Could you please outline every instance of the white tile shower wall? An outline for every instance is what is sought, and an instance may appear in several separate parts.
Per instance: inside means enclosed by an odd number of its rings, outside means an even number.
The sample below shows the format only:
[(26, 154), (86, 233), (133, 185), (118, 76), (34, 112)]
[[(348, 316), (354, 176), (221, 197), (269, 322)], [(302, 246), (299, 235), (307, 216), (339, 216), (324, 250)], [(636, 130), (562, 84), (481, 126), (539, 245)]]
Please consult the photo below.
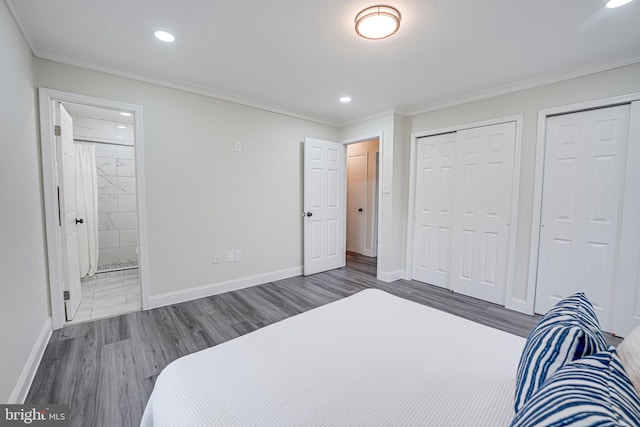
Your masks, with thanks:
[(98, 222), (100, 249), (98, 264), (98, 271), (120, 268), (137, 265), (137, 220), (135, 186), (134, 147), (109, 145), (96, 143), (96, 157), (98, 180)]
[(120, 143), (124, 143), (128, 145), (133, 145), (134, 137), (134, 128), (132, 124), (116, 122), (115, 121), (86, 117), (74, 116), (74, 137), (96, 141), (107, 141)]

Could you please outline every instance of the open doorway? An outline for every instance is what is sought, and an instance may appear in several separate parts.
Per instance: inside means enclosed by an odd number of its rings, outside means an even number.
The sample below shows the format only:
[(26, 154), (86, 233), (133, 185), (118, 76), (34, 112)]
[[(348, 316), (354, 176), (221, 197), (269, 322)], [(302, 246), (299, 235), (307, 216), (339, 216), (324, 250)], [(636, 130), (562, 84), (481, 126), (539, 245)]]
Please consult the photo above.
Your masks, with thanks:
[[(347, 157), (346, 196), (346, 248), (347, 254), (354, 255), (354, 254), (369, 258), (369, 264), (377, 261), (378, 245), (378, 233), (379, 173), (379, 138), (372, 139), (346, 144)], [(348, 256), (347, 261), (356, 259), (360, 257)]]
[(72, 120), (73, 142), (76, 158), (75, 166), (72, 170), (75, 177), (76, 208), (80, 223), (76, 225), (81, 284), (79, 304), (75, 305), (65, 302), (66, 319), (68, 323), (76, 323), (124, 314), (141, 308), (139, 273), (138, 266), (138, 240), (135, 153), (135, 125), (133, 113), (66, 102), (60, 106), (67, 111)]
[(148, 300), (146, 265), (146, 237), (142, 127), (142, 110), (141, 106), (40, 88), (40, 110), (42, 162), (50, 285), (51, 311), (54, 330), (67, 324), (95, 320), (140, 310)]

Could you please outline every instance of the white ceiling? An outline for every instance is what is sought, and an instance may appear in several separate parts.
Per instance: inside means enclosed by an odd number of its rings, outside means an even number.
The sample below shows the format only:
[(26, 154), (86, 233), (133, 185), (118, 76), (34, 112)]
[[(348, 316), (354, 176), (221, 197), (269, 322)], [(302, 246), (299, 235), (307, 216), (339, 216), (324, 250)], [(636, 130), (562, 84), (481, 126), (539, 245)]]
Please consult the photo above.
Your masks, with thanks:
[[(351, 0), (135, 0), (7, 0), (37, 56), (157, 82), (334, 124), (342, 124), (390, 110), (406, 114), (466, 100), (633, 63), (640, 62), (640, 0), (616, 9), (604, 9), (605, 0), (382, 0), (402, 11), (402, 22), (398, 35), (377, 42), (356, 37), (352, 21), (359, 10), (378, 2)], [(166, 45), (152, 37), (156, 28), (171, 31), (178, 38), (174, 44)], [(341, 95), (351, 95), (353, 102), (345, 105), (337, 102)]]

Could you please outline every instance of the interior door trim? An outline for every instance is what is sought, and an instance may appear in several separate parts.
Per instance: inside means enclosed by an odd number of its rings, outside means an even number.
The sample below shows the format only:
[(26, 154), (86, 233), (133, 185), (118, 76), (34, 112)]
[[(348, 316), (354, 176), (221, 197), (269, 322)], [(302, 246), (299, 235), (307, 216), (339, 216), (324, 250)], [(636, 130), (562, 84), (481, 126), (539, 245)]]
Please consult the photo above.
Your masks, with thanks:
[(538, 111), (538, 120), (534, 180), (534, 196), (532, 214), (532, 219), (530, 239), (530, 253), (528, 274), (525, 299), (521, 303), (521, 311), (530, 314), (534, 313), (536, 287), (538, 268), (538, 258), (540, 242), (540, 233), (542, 209), (542, 194), (546, 138), (546, 125), (548, 117), (557, 115), (574, 113), (592, 109), (603, 108), (634, 102), (640, 100), (640, 91), (630, 94), (555, 107)]
[(62, 251), (58, 212), (58, 200), (55, 140), (53, 129), (54, 121), (53, 102), (69, 102), (116, 110), (133, 112), (135, 123), (135, 161), (137, 206), (139, 261), (142, 310), (150, 308), (147, 231), (144, 161), (143, 106), (40, 87), (39, 94), (40, 145), (42, 157), (42, 173), (44, 198), (45, 220), (51, 315), (53, 329), (62, 328), (66, 322), (63, 295), (63, 269), (64, 255)]
[[(387, 218), (383, 216), (383, 205), (387, 202), (383, 200), (382, 183), (387, 182), (385, 174), (390, 174), (384, 166), (385, 160), (388, 154), (392, 155), (393, 151), (388, 140), (385, 146), (384, 132), (380, 131), (341, 140), (339, 142), (346, 146), (350, 144), (369, 141), (378, 138), (378, 158), (379, 160), (377, 174), (377, 189), (376, 189), (378, 201), (377, 206), (377, 211), (375, 215), (376, 227), (374, 236), (377, 240), (377, 248), (375, 256), (377, 257), (376, 278), (382, 281), (391, 282), (397, 279), (389, 277), (387, 273), (382, 269), (386, 263), (386, 258), (384, 250), (387, 242), (384, 239), (387, 228), (386, 224)], [(344, 205), (346, 210), (346, 190), (343, 195), (345, 195)], [(345, 229), (345, 249), (346, 247), (346, 227)], [(346, 176), (346, 167), (347, 163), (345, 160), (345, 178)]]

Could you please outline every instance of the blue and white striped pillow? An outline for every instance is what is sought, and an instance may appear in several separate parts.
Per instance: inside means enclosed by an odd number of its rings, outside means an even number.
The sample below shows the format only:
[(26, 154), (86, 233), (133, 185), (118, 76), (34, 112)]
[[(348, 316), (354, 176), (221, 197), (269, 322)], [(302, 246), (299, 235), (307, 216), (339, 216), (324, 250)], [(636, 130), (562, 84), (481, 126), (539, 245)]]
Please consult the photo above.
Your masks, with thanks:
[(511, 427), (610, 426), (640, 427), (640, 399), (624, 370), (614, 347), (610, 347), (608, 351), (603, 351), (569, 363), (556, 372), (531, 398), (512, 421)]
[(583, 293), (579, 292), (562, 300), (546, 313), (530, 333), (528, 337), (518, 366), (515, 399), (515, 409), (516, 413), (524, 406), (527, 401), (546, 379), (552, 375), (567, 363), (591, 354), (607, 349), (607, 343), (600, 329), (599, 322), (591, 304)]

